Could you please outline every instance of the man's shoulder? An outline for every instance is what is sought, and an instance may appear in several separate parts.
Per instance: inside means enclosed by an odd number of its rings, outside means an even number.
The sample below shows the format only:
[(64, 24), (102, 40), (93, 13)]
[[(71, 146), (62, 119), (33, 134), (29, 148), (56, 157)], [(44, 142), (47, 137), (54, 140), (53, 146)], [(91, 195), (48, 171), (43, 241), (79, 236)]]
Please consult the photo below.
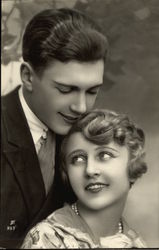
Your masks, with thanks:
[(1, 113), (2, 111), (1, 119), (1, 123), (2, 127), (4, 125), (5, 127), (5, 125), (9, 118), (10, 121), (10, 117), (14, 117), (14, 121), (16, 118), (16, 116), (17, 112), (16, 112), (18, 108), (17, 108), (19, 105), (19, 100), (18, 91), (19, 87), (16, 88), (12, 91), (5, 95), (1, 97)]
[(5, 95), (4, 94), (1, 98), (2, 109), (2, 112), (5, 111), (8, 106), (10, 106), (14, 105), (15, 100), (19, 98), (18, 95), (18, 91), (20, 87), (19, 85), (18, 87), (17, 87), (10, 92)]
[(18, 92), (19, 88), (19, 86), (6, 95), (1, 97), (1, 121), (2, 141), (2, 145), (5, 147), (9, 147), (13, 144), (17, 144), (20, 145), (22, 140), (24, 141), (28, 135), (27, 132), (28, 131), (27, 122), (21, 105)]
[(20, 87), (22, 86), (20, 85), (17, 86), (13, 89), (7, 93), (1, 96), (2, 100), (5, 100), (12, 97), (13, 96), (17, 95)]

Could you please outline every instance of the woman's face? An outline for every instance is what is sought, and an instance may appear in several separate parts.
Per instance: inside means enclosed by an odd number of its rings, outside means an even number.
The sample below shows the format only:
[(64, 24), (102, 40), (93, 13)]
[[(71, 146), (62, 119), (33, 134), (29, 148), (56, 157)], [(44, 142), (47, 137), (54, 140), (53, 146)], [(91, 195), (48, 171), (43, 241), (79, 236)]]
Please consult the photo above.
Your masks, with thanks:
[(128, 166), (129, 154), (128, 149), (124, 146), (120, 146), (114, 142), (112, 142), (106, 145), (97, 145), (90, 142), (84, 138), (80, 132), (77, 132), (71, 135), (66, 146), (66, 164), (68, 176), (72, 187), (78, 199), (81, 204), (89, 209), (97, 210), (105, 208), (109, 206), (115, 205), (121, 201), (125, 201), (129, 190)]

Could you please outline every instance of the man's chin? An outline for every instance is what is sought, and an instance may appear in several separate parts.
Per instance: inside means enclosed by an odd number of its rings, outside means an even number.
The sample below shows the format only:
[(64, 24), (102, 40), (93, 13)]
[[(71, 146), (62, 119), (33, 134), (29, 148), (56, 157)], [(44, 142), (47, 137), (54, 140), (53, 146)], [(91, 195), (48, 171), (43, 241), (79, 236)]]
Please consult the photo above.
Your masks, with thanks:
[(58, 127), (54, 127), (50, 128), (53, 132), (59, 135), (60, 135), (64, 136), (68, 134), (68, 133), (71, 128), (71, 126), (56, 126)]

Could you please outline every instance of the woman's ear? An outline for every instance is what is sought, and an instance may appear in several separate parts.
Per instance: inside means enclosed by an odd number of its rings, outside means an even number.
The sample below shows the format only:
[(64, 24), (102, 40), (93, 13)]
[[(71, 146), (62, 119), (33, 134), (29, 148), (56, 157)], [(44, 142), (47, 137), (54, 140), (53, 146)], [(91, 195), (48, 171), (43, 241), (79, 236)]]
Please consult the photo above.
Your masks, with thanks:
[(129, 179), (130, 187), (131, 188), (134, 184), (136, 180), (137, 179)]
[(133, 174), (129, 172), (129, 178), (130, 188), (133, 186), (136, 181), (137, 178), (134, 176), (133, 175)]
[(30, 92), (32, 92), (33, 88), (32, 86), (33, 80), (33, 70), (31, 66), (26, 62), (23, 62), (21, 65), (20, 71), (21, 77), (23, 84), (24, 88), (28, 90)]
[(131, 159), (128, 164), (128, 175), (130, 187), (131, 188), (134, 184), (137, 178), (136, 179), (135, 168), (135, 163), (134, 159)]

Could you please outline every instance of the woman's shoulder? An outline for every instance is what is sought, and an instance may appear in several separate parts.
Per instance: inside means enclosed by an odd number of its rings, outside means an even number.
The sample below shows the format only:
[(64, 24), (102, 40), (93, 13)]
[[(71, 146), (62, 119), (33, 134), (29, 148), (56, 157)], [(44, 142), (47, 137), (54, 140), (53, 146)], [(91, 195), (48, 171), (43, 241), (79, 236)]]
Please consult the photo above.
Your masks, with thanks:
[[(54, 226), (56, 223), (63, 224), (62, 220), (63, 221), (66, 220), (70, 210), (68, 205), (67, 205), (62, 208), (57, 210), (50, 214), (47, 218), (43, 220), (38, 223), (32, 228), (30, 230), (27, 234), (21, 247), (22, 248), (27, 248), (34, 249), (32, 248), (50, 247), (47, 245), (52, 244), (52, 247), (59, 246), (57, 247), (61, 246), (61, 240), (60, 242), (57, 236), (56, 238), (56, 231), (54, 227)], [(51, 239), (51, 241), (46, 238), (50, 237)]]
[[(93, 247), (91, 246), (96, 246), (91, 239), (88, 234), (82, 232), (76, 224), (78, 223), (80, 226), (79, 217), (74, 212), (69, 205), (66, 205), (62, 208), (57, 210), (51, 214), (44, 220), (36, 225), (35, 227), (30, 230), (21, 248), (27, 248), (31, 249), (36, 248), (79, 248), (79, 246), (83, 248), (87, 247), (88, 248)], [(75, 228), (73, 224), (77, 226)]]
[(64, 207), (61, 208), (55, 211), (48, 216), (44, 221), (46, 222), (46, 221), (52, 224), (53, 223), (57, 223), (67, 226), (71, 226), (76, 218), (74, 211), (72, 210), (70, 205), (69, 204), (65, 204)]
[(129, 228), (128, 224), (127, 223), (124, 219), (122, 219), (123, 225), (123, 231), (122, 233), (118, 233), (114, 235), (110, 236), (102, 237), (100, 239), (100, 244), (102, 247), (103, 248), (127, 248), (125, 249), (132, 248), (145, 248), (146, 246), (146, 245), (139, 235), (137, 234), (135, 230)]
[(123, 219), (123, 222), (124, 234), (128, 236), (132, 241), (134, 246), (133, 247), (141, 248), (145, 248), (147, 247), (145, 242), (141, 236), (139, 232), (138, 232), (133, 228), (129, 227), (129, 226), (125, 219)]

